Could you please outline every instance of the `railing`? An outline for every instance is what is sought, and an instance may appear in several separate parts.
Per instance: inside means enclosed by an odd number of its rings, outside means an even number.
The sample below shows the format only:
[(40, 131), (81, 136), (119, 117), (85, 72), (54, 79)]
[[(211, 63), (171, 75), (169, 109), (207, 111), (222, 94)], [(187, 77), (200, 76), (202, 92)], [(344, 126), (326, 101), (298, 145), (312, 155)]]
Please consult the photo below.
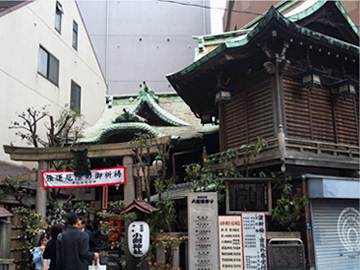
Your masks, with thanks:
[(352, 158), (359, 158), (359, 146), (347, 145), (341, 144), (331, 143), (316, 141), (304, 140), (288, 138), (285, 138), (285, 144), (287, 150), (294, 150), (300, 152), (308, 152), (318, 154), (326, 154), (334, 156), (346, 156)]
[[(284, 161), (286, 159), (288, 151), (293, 151), (301, 153), (311, 153), (317, 155), (324, 155), (354, 158), (356, 159), (360, 157), (360, 147), (358, 146), (315, 141), (290, 138), (285, 137), (283, 133), (279, 133), (278, 138), (267, 141), (267, 145), (256, 159), (254, 162), (259, 163), (270, 160), (280, 158)], [(211, 170), (215, 170), (225, 166), (221, 164), (226, 154), (226, 150), (225, 152), (217, 153), (208, 157), (211, 165)], [(245, 163), (245, 156), (247, 152), (247, 147), (241, 148), (235, 148), (233, 154), (231, 161), (241, 166)]]
[(15, 270), (15, 263), (13, 259), (0, 259), (0, 270)]
[[(232, 160), (233, 161), (236, 163), (244, 158), (247, 152), (247, 147), (240, 147), (234, 149), (234, 156)], [(217, 165), (224, 159), (224, 155), (226, 155), (226, 151), (224, 152), (222, 152), (211, 155), (208, 156), (212, 165)], [(275, 149), (276, 149), (280, 146), (279, 145), (277, 137), (276, 139), (273, 139), (266, 141), (267, 144), (265, 148), (264, 147), (264, 151), (269, 151)]]

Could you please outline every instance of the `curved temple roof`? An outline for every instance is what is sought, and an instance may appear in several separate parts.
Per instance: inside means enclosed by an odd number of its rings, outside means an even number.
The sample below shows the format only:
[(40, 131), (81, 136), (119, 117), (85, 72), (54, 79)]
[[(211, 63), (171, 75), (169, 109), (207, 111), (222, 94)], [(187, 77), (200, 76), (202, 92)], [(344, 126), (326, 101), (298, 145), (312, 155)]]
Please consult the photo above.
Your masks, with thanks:
[[(252, 28), (243, 28), (239, 30), (218, 35), (197, 37), (199, 40), (199, 46), (198, 50), (199, 54), (194, 63), (182, 70), (168, 75), (166, 76), (171, 83), (171, 80), (185, 75), (189, 73), (206, 62), (218, 55), (225, 52), (229, 48), (241, 47), (250, 43), (250, 41), (260, 34), (271, 22), (273, 22), (284, 27), (295, 34), (299, 34), (304, 38), (311, 39), (324, 45), (331, 46), (354, 53), (354, 54), (359, 55), (359, 46), (355, 45), (309, 29), (301, 26), (295, 23), (300, 19), (304, 19), (307, 16), (320, 9), (327, 1), (306, 1), (304, 4), (308, 2), (315, 2), (316, 6), (310, 6), (306, 9), (302, 9), (296, 14), (294, 9), (290, 14), (291, 15), (288, 19), (284, 16), (272, 6), (265, 15), (261, 16), (257, 24)], [(338, 8), (344, 16), (359, 37), (359, 32), (355, 25), (348, 16), (338, 1), (330, 2)], [(210, 48), (207, 50), (207, 45)]]
[[(160, 93), (156, 96), (154, 91), (145, 85), (144, 89), (140, 90), (139, 95), (131, 95), (111, 96), (107, 97), (108, 103), (101, 116), (95, 125), (89, 127), (84, 130), (83, 137), (79, 141), (80, 143), (91, 144), (107, 143), (110, 137), (116, 136), (121, 140), (122, 134), (137, 133), (145, 133), (153, 135), (155, 137), (170, 136), (177, 139), (189, 139), (203, 136), (203, 134), (215, 132), (218, 130), (218, 126), (204, 126), (200, 124), (200, 119), (196, 118), (194, 114), (182, 99), (175, 93)], [(158, 119), (156, 123), (162, 123), (161, 125), (143, 122), (128, 122), (114, 123), (115, 119), (122, 114), (124, 110), (145, 119), (150, 115)]]

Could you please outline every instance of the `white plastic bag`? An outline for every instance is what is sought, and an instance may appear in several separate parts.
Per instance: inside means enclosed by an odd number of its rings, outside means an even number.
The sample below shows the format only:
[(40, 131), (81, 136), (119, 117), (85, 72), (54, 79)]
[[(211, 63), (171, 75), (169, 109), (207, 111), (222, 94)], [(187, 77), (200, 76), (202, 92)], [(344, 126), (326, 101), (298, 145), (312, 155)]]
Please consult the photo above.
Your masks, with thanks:
[(94, 260), (93, 259), (92, 264), (93, 265), (89, 266), (89, 270), (106, 270), (106, 265), (100, 265), (100, 261), (98, 260), (97, 259), (96, 264)]

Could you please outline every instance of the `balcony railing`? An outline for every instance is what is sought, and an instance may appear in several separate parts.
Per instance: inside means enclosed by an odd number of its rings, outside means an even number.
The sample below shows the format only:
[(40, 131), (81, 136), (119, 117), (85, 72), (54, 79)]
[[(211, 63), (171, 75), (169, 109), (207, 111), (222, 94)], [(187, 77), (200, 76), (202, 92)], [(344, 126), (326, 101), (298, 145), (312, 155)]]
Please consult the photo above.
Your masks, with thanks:
[(359, 158), (359, 146), (331, 143), (316, 141), (305, 140), (286, 138), (285, 139), (286, 150), (292, 150), (300, 152), (308, 152), (318, 154), (326, 154), (334, 156), (344, 156), (352, 158)]
[[(360, 146), (315, 141), (290, 138), (285, 137), (284, 133), (280, 132), (277, 138), (267, 141), (267, 145), (255, 160), (246, 161), (247, 148), (248, 147), (233, 149), (231, 161), (240, 166), (244, 166), (248, 162), (252, 164), (256, 163), (261, 165), (264, 161), (268, 164), (276, 162), (287, 163), (288, 158), (289, 159), (301, 158), (302, 162), (308, 158), (309, 163), (313, 160), (320, 159), (323, 161), (327, 159), (334, 161), (334, 158), (339, 157), (349, 160), (354, 163), (360, 158)], [(222, 165), (226, 152), (222, 152), (209, 156), (211, 166), (211, 170), (215, 170), (225, 166)], [(345, 160), (339, 160), (339, 164)]]

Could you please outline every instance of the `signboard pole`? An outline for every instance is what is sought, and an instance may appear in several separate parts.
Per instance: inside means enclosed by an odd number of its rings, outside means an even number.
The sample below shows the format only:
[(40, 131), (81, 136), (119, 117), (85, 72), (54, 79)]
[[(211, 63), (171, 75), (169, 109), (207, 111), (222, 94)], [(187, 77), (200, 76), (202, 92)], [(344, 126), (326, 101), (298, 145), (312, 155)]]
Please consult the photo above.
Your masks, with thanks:
[(102, 191), (102, 209), (107, 209), (108, 203), (108, 188), (107, 186), (103, 186), (102, 189), (103, 193)]

